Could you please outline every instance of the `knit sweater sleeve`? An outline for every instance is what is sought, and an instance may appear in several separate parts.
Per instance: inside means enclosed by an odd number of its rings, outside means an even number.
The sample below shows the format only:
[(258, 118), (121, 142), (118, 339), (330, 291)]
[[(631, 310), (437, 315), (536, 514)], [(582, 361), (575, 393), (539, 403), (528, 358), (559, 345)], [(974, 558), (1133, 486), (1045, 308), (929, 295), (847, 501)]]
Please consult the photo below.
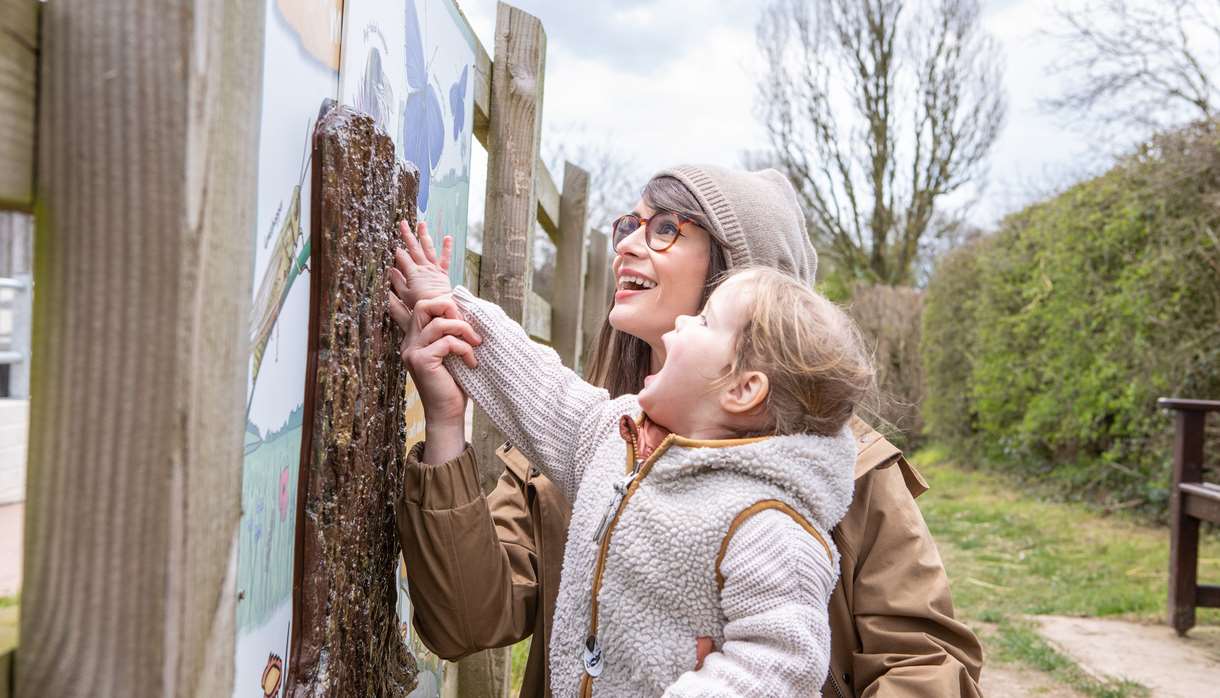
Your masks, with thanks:
[(587, 383), (564, 365), (554, 350), (530, 340), (523, 328), (493, 303), (477, 298), (464, 287), (454, 288), (454, 298), (466, 318), (484, 341), (474, 350), (478, 365), (472, 370), (454, 355), (445, 358), (445, 366), (468, 395), (485, 411), (511, 444), (558, 485), (569, 501), (573, 501), (585, 468), (602, 436), (598, 428), (608, 427), (618, 415), (609, 414), (616, 410), (625, 412), (623, 399), (611, 400), (607, 391)]
[[(665, 697), (718, 696), (816, 696), (825, 680), (831, 651), (828, 603), (838, 576), (838, 564), (820, 542), (784, 513), (766, 509), (745, 521), (733, 536), (720, 567), (725, 580), (720, 599), (728, 621), (724, 629), (725, 643), (707, 656), (700, 669), (683, 673), (665, 693)], [(822, 535), (834, 551), (829, 535)]]

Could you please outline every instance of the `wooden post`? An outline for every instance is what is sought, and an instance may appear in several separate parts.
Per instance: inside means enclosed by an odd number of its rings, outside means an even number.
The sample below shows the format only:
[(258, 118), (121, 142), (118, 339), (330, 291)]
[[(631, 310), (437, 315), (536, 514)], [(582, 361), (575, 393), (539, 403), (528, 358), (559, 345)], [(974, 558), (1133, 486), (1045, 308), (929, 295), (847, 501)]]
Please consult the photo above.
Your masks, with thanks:
[[(501, 2), (498, 6), (491, 86), (484, 238), (479, 281), (479, 296), (497, 304), (511, 317), (520, 322), (524, 320), (531, 283), (531, 235), (537, 215), (537, 198), (534, 186), (539, 151), (546, 39), (541, 22), (537, 18)], [(480, 478), (485, 491), (492, 489), (503, 467), (495, 453), (504, 438), (480, 409), (476, 408), (473, 423), (475, 449), (481, 469)]]
[(1199, 532), (1200, 520), (1190, 515), (1183, 508), (1183, 494), (1178, 486), (1182, 483), (1197, 483), (1202, 481), (1202, 467), (1205, 411), (1174, 410), (1175, 427), (1173, 469), (1171, 484), (1170, 515), (1171, 529), (1168, 607), (1170, 623), (1181, 636), (1195, 625)]
[(559, 236), (552, 307), (551, 343), (567, 367), (576, 368), (580, 355), (582, 339), (581, 314), (583, 310), (586, 236), (588, 231), (587, 216), (589, 185), (589, 173), (570, 162), (565, 163), (563, 191), (560, 201)]
[[(543, 27), (539, 19), (504, 3), (498, 3), (492, 67), (487, 142), (488, 158), (483, 249), (479, 273), (479, 296), (499, 304), (510, 317), (523, 322), (531, 288), (531, 234), (537, 218), (538, 199), (535, 184), (540, 140), (546, 43)], [(458, 694), (463, 698), (496, 698), (507, 695), (508, 647), (475, 654), (458, 662)], [(493, 489), (504, 466), (494, 452), (505, 439), (480, 407), (475, 407), (473, 421), (473, 443), (480, 469), (480, 483), (486, 493)]]
[(581, 318), (582, 346), (580, 365), (580, 371), (585, 373), (605, 318), (612, 287), (609, 259), (609, 242), (606, 234), (592, 229), (589, 234), (588, 258), (587, 271), (584, 282), (584, 305)]
[(252, 266), (249, 262), (254, 221), (264, 3), (235, 0), (140, 0), (128, 3), (60, 0), (43, 5), (33, 352), (29, 470), (17, 696), (228, 696), (233, 687), (236, 568)]
[(0, 0), (0, 209), (30, 210), (34, 192), (34, 161), (35, 157), (39, 43), (38, 18), (41, 3), (36, 0)]

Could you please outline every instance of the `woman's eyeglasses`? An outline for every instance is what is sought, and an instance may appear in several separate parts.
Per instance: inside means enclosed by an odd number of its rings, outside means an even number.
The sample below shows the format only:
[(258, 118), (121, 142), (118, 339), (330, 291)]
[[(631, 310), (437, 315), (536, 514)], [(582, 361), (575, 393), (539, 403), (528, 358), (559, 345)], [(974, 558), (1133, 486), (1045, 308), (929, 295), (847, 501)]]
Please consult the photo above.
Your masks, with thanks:
[(691, 220), (672, 212), (661, 212), (649, 218), (644, 218), (633, 213), (621, 216), (612, 223), (612, 248), (617, 248), (620, 242), (644, 225), (646, 243), (651, 250), (658, 252), (664, 252), (674, 245), (682, 235), (680, 231), (682, 226), (692, 222)]

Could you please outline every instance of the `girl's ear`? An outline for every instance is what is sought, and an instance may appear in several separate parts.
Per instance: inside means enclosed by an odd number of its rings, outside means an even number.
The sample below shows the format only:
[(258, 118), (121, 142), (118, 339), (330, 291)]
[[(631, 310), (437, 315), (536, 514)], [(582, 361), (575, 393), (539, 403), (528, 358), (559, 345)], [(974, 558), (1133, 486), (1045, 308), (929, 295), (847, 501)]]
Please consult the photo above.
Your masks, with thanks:
[(727, 413), (738, 415), (749, 415), (759, 411), (767, 399), (769, 392), (769, 379), (765, 374), (759, 371), (746, 371), (735, 379), (729, 389), (723, 392), (720, 397), (721, 406)]

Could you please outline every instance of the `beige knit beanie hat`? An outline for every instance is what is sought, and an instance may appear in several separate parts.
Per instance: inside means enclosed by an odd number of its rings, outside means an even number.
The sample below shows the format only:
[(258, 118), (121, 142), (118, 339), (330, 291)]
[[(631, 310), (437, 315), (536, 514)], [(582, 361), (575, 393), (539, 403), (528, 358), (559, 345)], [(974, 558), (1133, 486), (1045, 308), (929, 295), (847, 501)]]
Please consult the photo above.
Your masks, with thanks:
[(792, 185), (781, 173), (773, 169), (752, 172), (711, 165), (683, 165), (659, 171), (654, 177), (672, 177), (678, 180), (695, 196), (711, 223), (710, 234), (728, 250), (728, 266), (760, 265), (780, 269), (812, 285), (816, 274), (817, 254), (808, 238), (805, 218)]

